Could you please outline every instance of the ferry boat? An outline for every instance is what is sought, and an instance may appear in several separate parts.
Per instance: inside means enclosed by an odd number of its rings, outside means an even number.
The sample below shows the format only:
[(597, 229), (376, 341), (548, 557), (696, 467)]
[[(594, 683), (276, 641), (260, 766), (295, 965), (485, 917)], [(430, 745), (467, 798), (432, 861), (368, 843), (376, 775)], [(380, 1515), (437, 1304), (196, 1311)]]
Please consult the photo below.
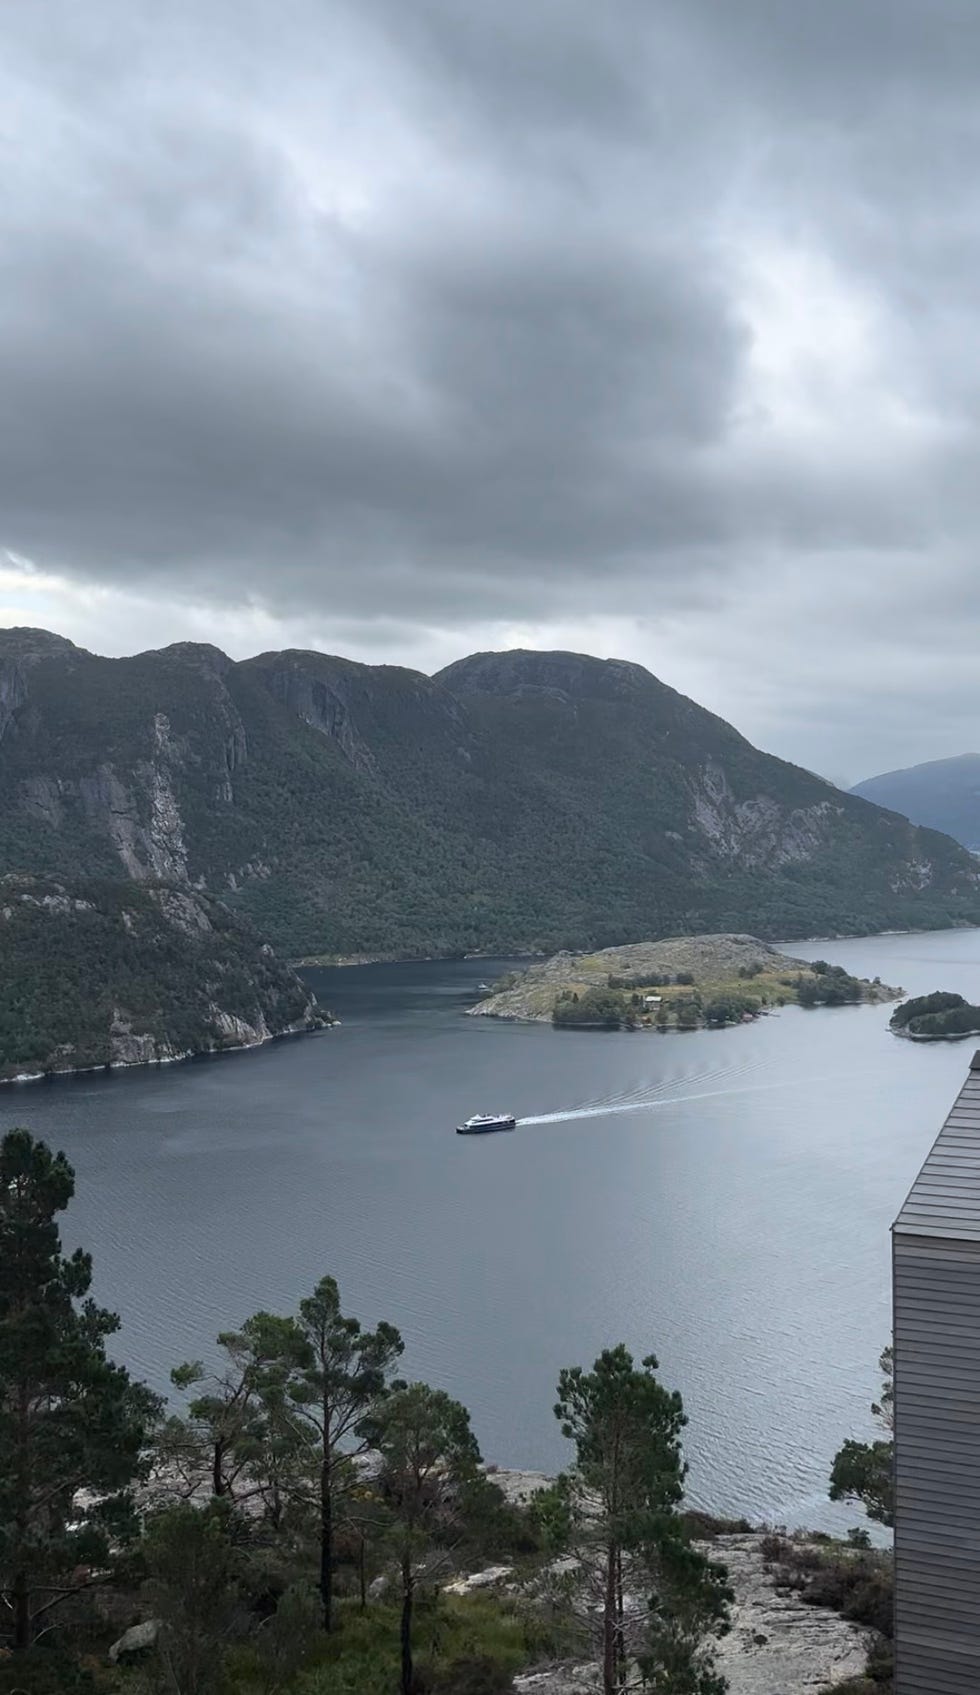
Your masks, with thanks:
[(513, 1114), (489, 1114), (487, 1115), (475, 1115), (467, 1119), (463, 1124), (456, 1127), (456, 1133), (462, 1135), (488, 1133), (498, 1131), (511, 1131), (516, 1128), (517, 1120)]

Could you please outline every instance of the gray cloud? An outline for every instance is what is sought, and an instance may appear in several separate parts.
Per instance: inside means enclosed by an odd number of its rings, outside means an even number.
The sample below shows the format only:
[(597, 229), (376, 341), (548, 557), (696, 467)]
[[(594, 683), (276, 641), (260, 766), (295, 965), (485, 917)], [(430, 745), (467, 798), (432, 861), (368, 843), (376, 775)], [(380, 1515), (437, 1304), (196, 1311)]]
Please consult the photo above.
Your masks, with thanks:
[(0, 80), (0, 359), (0, 544), (71, 582), (214, 611), (215, 635), (246, 606), (318, 641), (340, 636), (412, 657), (521, 627), (595, 646), (614, 639), (765, 741), (839, 776), (956, 749), (979, 704), (965, 666), (921, 663), (975, 633), (980, 383), (975, 286), (980, 250), (974, 74), (980, 15), (970, 0), (856, 0), (856, 4), (789, 8), (779, 0), (498, 1), (490, 8), (439, 0), (177, 0), (165, 9), (136, 0), (43, 0), (10, 16)]

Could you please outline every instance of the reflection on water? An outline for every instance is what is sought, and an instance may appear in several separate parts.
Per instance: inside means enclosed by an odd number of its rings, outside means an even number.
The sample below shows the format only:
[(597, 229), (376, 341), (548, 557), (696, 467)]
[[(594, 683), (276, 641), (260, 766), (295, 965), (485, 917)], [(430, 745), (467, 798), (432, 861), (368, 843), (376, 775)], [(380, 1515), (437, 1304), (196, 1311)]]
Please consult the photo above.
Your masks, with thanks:
[[(558, 1369), (622, 1338), (638, 1353), (657, 1352), (665, 1378), (685, 1393), (692, 1493), (703, 1505), (773, 1520), (844, 1527), (858, 1515), (825, 1502), (828, 1460), (844, 1435), (866, 1431), (878, 1355), (889, 1331), (889, 1226), (960, 1082), (973, 1045), (913, 1046), (887, 1034), (888, 1007), (784, 1012), (733, 1031), (674, 1034), (561, 1032), (464, 1018), (478, 981), (509, 966), (484, 961), (312, 972), (322, 999), (341, 1015), (341, 1028), (222, 1060), (0, 1091), (0, 1128), (21, 1121), (68, 1151), (80, 1185), (65, 1233), (94, 1250), (98, 1296), (121, 1311), (120, 1353), (161, 1388), (173, 1362), (207, 1354), (214, 1336), (260, 1306), (289, 1311), (324, 1271), (338, 1276), (346, 1303), (369, 1323), (387, 1316), (404, 1330), (407, 1370), (448, 1387), (470, 1406), (485, 1454), (499, 1462), (553, 1469), (567, 1458), (551, 1410)], [(974, 931), (814, 945), (809, 951), (918, 992), (940, 987), (980, 996), (980, 935)], [(520, 1115), (516, 1135), (457, 1138), (454, 1124), (487, 1104)]]

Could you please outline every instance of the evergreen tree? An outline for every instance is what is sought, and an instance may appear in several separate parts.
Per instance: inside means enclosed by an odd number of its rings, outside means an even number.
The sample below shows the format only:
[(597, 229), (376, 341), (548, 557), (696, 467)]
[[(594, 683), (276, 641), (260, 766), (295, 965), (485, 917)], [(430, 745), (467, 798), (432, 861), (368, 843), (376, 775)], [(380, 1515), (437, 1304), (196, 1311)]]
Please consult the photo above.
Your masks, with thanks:
[(417, 1383), (397, 1386), (380, 1407), (370, 1431), (383, 1461), (379, 1487), (392, 1517), (392, 1538), (397, 1558), (401, 1585), (401, 1693), (411, 1695), (413, 1684), (412, 1621), (419, 1567), (438, 1539), (444, 1551), (454, 1532), (463, 1530), (468, 1510), (481, 1491), (480, 1454), (465, 1408), (442, 1391)]
[(248, 1319), (239, 1332), (224, 1332), (217, 1339), (226, 1361), (214, 1374), (207, 1374), (200, 1361), (186, 1363), (171, 1372), (171, 1380), (179, 1390), (204, 1389), (189, 1402), (188, 1417), (168, 1419), (160, 1438), (161, 1457), (185, 1478), (186, 1493), (194, 1493), (206, 1479), (214, 1497), (240, 1503), (260, 1497), (270, 1522), (279, 1524), (288, 1501), (299, 1490), (309, 1456), (309, 1432), (298, 1425), (286, 1401), (291, 1372), (309, 1357), (308, 1345), (296, 1321), (261, 1312)]
[(306, 1349), (290, 1380), (289, 1396), (315, 1447), (319, 1474), (317, 1498), (320, 1533), (319, 1585), (325, 1631), (332, 1629), (334, 1544), (338, 1505), (357, 1480), (351, 1461), (369, 1445), (364, 1421), (387, 1391), (392, 1370), (404, 1347), (396, 1328), (383, 1322), (373, 1331), (363, 1331), (358, 1320), (341, 1314), (338, 1287), (334, 1279), (326, 1276), (300, 1305), (299, 1327)]
[[(111, 1548), (132, 1527), (127, 1490), (140, 1473), (148, 1424), (160, 1408), (157, 1398), (106, 1357), (105, 1341), (118, 1327), (118, 1318), (90, 1300), (91, 1257), (79, 1250), (67, 1258), (62, 1253), (56, 1216), (65, 1210), (74, 1192), (74, 1173), (66, 1159), (18, 1128), (0, 1142), (0, 1589), (9, 1612), (12, 1645), (19, 1653), (28, 1649), (52, 1608), (83, 1585), (82, 1568), (104, 1568)], [(91, 1501), (76, 1499), (83, 1489)]]
[[(693, 1547), (679, 1514), (686, 1470), (681, 1452), (681, 1432), (686, 1421), (680, 1395), (665, 1389), (655, 1377), (656, 1359), (649, 1355), (638, 1369), (625, 1346), (603, 1351), (589, 1374), (577, 1367), (561, 1371), (555, 1412), (565, 1436), (576, 1444), (576, 1464), (565, 1484), (569, 1519), (585, 1573), (593, 1576), (601, 1621), (599, 1649), (604, 1695), (617, 1695), (627, 1687), (629, 1660), (635, 1658), (649, 1688), (687, 1695), (716, 1695), (726, 1687), (714, 1670), (710, 1638), (726, 1629), (730, 1593), (723, 1568), (709, 1561)], [(630, 1620), (625, 1602), (626, 1579), (648, 1592), (642, 1617)]]
[(870, 1518), (889, 1526), (894, 1524), (893, 1351), (889, 1346), (881, 1354), (879, 1364), (884, 1380), (881, 1401), (872, 1405), (872, 1413), (887, 1434), (871, 1443), (862, 1443), (849, 1438), (834, 1457), (829, 1493), (831, 1500), (852, 1500), (861, 1502)]

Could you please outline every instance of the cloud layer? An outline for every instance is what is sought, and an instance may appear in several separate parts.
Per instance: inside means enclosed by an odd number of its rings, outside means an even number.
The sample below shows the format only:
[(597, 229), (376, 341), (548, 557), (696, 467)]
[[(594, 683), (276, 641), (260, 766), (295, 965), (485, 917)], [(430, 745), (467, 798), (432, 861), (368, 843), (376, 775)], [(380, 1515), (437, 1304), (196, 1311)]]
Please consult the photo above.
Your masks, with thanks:
[(779, 0), (498, 1), (491, 7), (432, 0), (177, 0), (162, 9), (138, 0), (45, 0), (10, 15), (0, 79), (0, 352), (4, 373), (0, 420), (0, 620), (46, 621), (103, 650), (204, 633), (236, 652), (287, 641), (436, 665), (474, 645), (565, 643), (640, 659), (776, 750), (842, 778), (980, 744), (972, 653), (978, 613), (978, 212), (976, 66), (980, 15), (971, 0), (855, 0), (855, 4), (789, 8)]

